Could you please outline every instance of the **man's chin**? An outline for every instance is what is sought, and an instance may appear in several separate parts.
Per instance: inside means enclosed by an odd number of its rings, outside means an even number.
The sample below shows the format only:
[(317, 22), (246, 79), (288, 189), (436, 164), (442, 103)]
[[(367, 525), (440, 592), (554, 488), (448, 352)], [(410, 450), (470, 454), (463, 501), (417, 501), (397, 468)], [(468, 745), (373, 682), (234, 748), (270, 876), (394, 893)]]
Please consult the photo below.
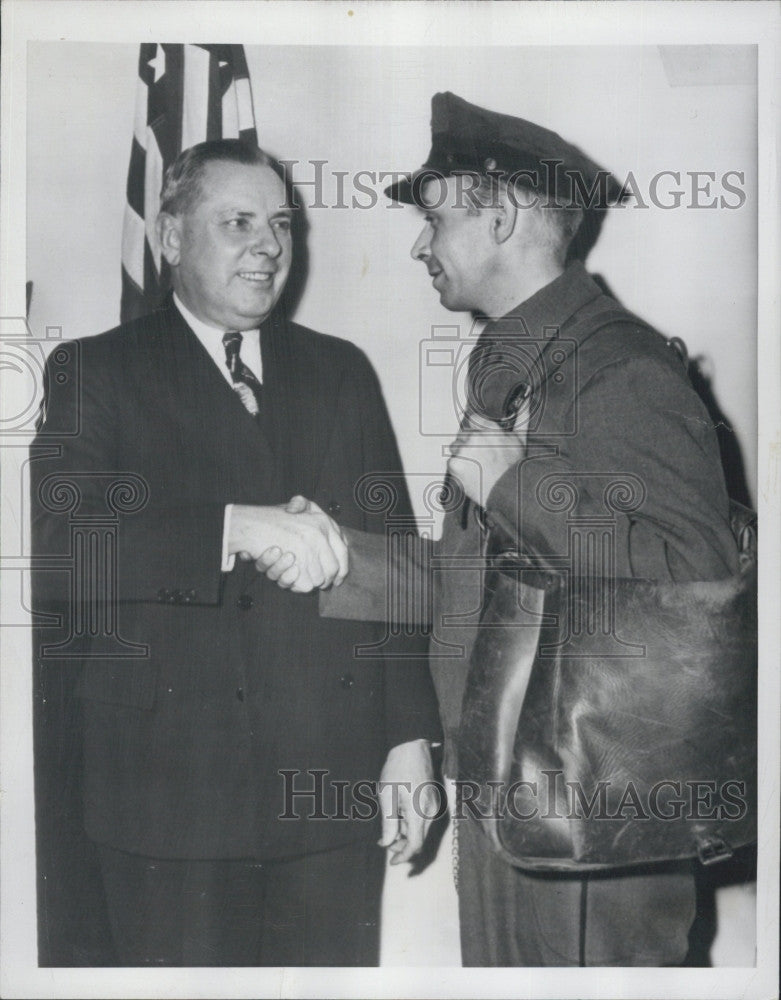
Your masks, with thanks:
[(453, 295), (448, 293), (447, 289), (444, 289), (439, 292), (439, 299), (442, 306), (450, 311), (468, 311), (468, 307), (462, 303)]
[(251, 320), (254, 325), (260, 325), (271, 313), (282, 295), (269, 292), (264, 292), (244, 299), (236, 308), (236, 314), (240, 316), (246, 321)]

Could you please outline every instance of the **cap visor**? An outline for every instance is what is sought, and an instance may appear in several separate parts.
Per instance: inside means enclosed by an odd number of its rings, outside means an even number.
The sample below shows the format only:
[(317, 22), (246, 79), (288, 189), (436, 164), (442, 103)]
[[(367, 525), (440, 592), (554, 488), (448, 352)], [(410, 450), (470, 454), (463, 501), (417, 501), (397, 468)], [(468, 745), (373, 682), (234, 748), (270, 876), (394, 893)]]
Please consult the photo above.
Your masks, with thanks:
[(391, 199), (398, 202), (425, 208), (422, 198), (422, 190), (425, 183), (430, 180), (436, 180), (441, 181), (450, 176), (451, 170), (442, 170), (435, 166), (428, 165), (422, 167), (386, 188), (384, 193)]
[(412, 196), (412, 185), (413, 175), (407, 175), (405, 178), (388, 186), (384, 192), (387, 197), (393, 201), (411, 205), (415, 203)]

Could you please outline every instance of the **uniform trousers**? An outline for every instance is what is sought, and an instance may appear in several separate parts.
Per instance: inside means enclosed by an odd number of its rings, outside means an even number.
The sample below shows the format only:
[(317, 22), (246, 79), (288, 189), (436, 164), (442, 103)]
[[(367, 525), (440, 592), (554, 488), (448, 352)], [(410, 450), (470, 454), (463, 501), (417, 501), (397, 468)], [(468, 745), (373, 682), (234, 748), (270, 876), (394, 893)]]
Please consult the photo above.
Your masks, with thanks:
[(664, 864), (638, 874), (596, 874), (586, 877), (532, 872), (513, 867), (491, 851), (487, 837), (481, 832), (477, 821), (467, 817), (458, 822), (458, 891), (463, 965), (490, 967), (581, 966), (652, 966), (681, 965), (688, 951), (688, 933), (695, 916), (694, 884), (690, 862)]
[(318, 853), (277, 860), (177, 860), (148, 858), (98, 844), (98, 849), (113, 939), (120, 966), (377, 966), (379, 959), (379, 919), (385, 854), (375, 843), (362, 842)]

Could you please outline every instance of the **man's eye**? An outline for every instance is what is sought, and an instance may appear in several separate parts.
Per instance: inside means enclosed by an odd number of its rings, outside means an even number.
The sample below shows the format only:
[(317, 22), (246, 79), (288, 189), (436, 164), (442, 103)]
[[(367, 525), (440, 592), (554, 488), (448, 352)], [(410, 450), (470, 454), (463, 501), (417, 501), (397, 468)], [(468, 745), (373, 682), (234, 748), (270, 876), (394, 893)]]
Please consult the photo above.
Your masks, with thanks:
[(248, 224), (248, 220), (241, 218), (234, 218), (227, 220), (227, 227), (231, 229), (238, 230), (243, 230), (247, 228)]
[(287, 218), (282, 218), (274, 220), (273, 224), (275, 228), (284, 232), (290, 232), (292, 225), (291, 220)]

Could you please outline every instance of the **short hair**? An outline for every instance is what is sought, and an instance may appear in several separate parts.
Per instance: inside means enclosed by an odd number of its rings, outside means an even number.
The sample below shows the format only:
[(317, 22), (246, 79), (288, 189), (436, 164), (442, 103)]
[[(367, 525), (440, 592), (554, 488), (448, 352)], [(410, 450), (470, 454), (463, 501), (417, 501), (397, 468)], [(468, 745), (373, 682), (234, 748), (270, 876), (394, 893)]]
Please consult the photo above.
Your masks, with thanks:
[[(513, 185), (513, 194), (534, 197), (534, 203), (526, 207), (520, 206), (525, 210), (536, 212), (541, 223), (541, 236), (559, 262), (567, 261), (569, 248), (577, 234), (583, 220), (584, 212), (578, 205), (560, 204), (549, 198), (543, 198), (537, 190), (516, 180)], [(500, 188), (507, 188), (506, 181), (502, 176), (492, 175), (475, 175), (477, 181), (476, 185), (464, 191), (469, 203), (468, 210), (477, 212), (496, 205)]]
[(165, 171), (160, 198), (160, 211), (175, 215), (189, 211), (201, 195), (201, 184), (205, 170), (209, 163), (228, 162), (249, 166), (267, 166), (279, 176), (288, 192), (288, 181), (285, 171), (276, 159), (259, 147), (238, 139), (221, 139), (203, 142), (183, 150)]

